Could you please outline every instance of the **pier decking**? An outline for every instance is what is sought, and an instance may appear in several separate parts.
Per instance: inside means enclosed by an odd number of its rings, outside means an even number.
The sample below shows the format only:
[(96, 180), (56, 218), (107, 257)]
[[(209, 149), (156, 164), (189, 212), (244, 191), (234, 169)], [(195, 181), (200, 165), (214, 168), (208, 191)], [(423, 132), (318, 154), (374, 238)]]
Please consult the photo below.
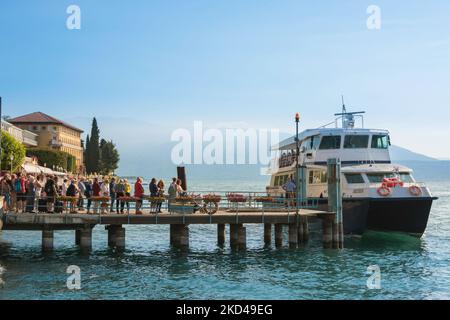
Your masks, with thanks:
[(263, 238), (266, 245), (270, 245), (272, 241), (272, 226), (275, 225), (275, 243), (277, 247), (281, 246), (282, 230), (284, 225), (289, 227), (289, 247), (297, 247), (299, 243), (308, 241), (308, 217), (315, 217), (326, 220), (332, 220), (336, 214), (319, 210), (301, 209), (298, 216), (291, 210), (261, 211), (234, 212), (230, 210), (221, 210), (213, 214), (204, 214), (200, 213), (190, 214), (171, 213), (167, 212), (157, 214), (153, 213), (137, 214), (133, 212), (122, 214), (109, 213), (105, 214), (60, 214), (4, 213), (2, 218), (3, 224), (3, 230), (37, 230), (42, 231), (42, 246), (45, 251), (53, 248), (54, 231), (61, 230), (75, 230), (75, 243), (88, 251), (92, 246), (92, 229), (98, 225), (104, 225), (108, 233), (108, 246), (124, 249), (125, 245), (125, 225), (150, 225), (163, 224), (170, 225), (170, 244), (177, 247), (189, 247), (189, 224), (217, 224), (217, 243), (222, 246), (225, 242), (225, 226), (229, 224), (230, 234), (230, 246), (242, 249), (246, 247), (246, 229), (243, 224), (261, 224), (265, 225)]

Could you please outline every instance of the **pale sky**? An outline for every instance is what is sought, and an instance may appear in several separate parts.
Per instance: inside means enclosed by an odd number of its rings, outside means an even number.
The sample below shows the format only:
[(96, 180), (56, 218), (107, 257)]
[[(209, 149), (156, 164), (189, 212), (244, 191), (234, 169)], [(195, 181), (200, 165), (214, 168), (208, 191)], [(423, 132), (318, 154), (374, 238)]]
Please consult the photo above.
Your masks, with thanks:
[[(310, 1), (227, 0), (133, 1), (48, 1), (2, 0), (0, 6), (0, 94), (3, 98), (3, 113), (12, 116), (41, 111), (78, 125), (87, 132), (93, 115), (98, 117), (102, 134), (116, 141), (120, 150), (128, 150), (169, 140), (171, 131), (181, 127), (192, 128), (194, 119), (213, 127), (239, 124), (256, 128), (273, 128), (293, 132), (293, 116), (297, 111), (302, 114), (302, 128), (315, 127), (333, 121), (333, 113), (340, 111), (340, 95), (344, 93), (349, 109), (367, 110), (366, 127), (390, 129), (394, 144), (437, 158), (450, 158), (450, 2), (446, 0), (422, 1)], [(81, 8), (81, 30), (66, 29), (67, 8), (72, 3)], [(369, 16), (366, 11), (371, 3), (381, 8), (381, 30), (368, 30), (366, 23)]]

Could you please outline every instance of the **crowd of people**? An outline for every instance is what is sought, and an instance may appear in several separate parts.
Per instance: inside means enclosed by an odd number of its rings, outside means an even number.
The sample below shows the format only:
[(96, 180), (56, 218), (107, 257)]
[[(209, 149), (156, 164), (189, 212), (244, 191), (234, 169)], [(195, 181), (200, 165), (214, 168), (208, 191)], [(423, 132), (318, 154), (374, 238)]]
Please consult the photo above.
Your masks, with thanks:
[[(37, 175), (21, 173), (16, 174), (6, 174), (0, 178), (0, 195), (4, 197), (4, 211), (20, 213), (26, 212), (31, 213), (39, 212), (56, 213), (67, 211), (74, 213), (81, 211), (91, 212), (106, 211), (120, 213), (130, 209), (130, 202), (136, 202), (136, 214), (142, 214), (144, 196), (150, 195), (150, 212), (161, 213), (162, 205), (167, 197), (169, 205), (175, 198), (186, 194), (182, 187), (182, 180), (172, 177), (172, 182), (167, 189), (162, 179), (152, 178), (149, 184), (148, 194), (145, 189), (142, 177), (137, 177), (132, 194), (132, 187), (127, 179), (103, 177), (86, 178), (81, 176), (63, 178), (51, 175)], [(106, 206), (95, 198), (109, 198)], [(67, 201), (67, 199), (74, 199), (77, 201)]]

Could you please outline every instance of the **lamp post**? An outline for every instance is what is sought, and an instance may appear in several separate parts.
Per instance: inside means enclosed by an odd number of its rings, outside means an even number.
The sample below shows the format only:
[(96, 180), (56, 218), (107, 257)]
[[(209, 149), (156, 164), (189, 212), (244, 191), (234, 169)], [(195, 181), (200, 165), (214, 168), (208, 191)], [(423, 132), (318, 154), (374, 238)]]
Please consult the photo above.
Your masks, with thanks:
[(12, 153), (10, 156), (10, 160), (11, 172), (11, 176), (13, 173), (13, 164), (14, 156)]
[(299, 196), (300, 192), (299, 177), (299, 153), (300, 149), (299, 142), (299, 126), (300, 114), (297, 112), (295, 116), (296, 128), (296, 139), (295, 137), (296, 145), (296, 183), (295, 181), (296, 189), (296, 209), (297, 223), (298, 225), (299, 205)]

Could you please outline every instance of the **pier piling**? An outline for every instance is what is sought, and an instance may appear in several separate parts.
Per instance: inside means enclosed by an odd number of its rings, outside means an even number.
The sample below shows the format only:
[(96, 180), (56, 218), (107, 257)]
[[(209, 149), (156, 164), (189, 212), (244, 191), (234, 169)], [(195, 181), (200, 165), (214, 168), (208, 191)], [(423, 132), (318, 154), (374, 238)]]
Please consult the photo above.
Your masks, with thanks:
[(78, 247), (80, 245), (81, 231), (78, 229), (76, 229), (75, 232), (75, 243)]
[(49, 251), (53, 249), (54, 241), (54, 231), (52, 230), (42, 230), (42, 249), (45, 251)]
[(332, 248), (332, 230), (333, 218), (325, 217), (322, 222), (323, 236), (323, 248), (328, 249)]
[(289, 247), (292, 248), (297, 248), (298, 242), (298, 230), (297, 225), (296, 223), (292, 223), (290, 224), (289, 225)]
[(246, 248), (246, 227), (244, 227), (241, 223), (238, 227), (238, 248), (241, 250), (245, 250)]
[(80, 230), (80, 246), (82, 250), (85, 250), (90, 251), (92, 248), (92, 228), (90, 227), (86, 227)]
[(283, 225), (281, 224), (275, 224), (275, 245), (277, 248), (282, 247), (282, 237)]
[(223, 246), (225, 243), (225, 224), (218, 224), (217, 227), (217, 241), (219, 246)]
[(272, 226), (273, 225), (265, 223), (267, 224), (264, 224), (264, 243), (266, 246), (270, 246), (272, 241)]
[(343, 224), (342, 203), (341, 180), (340, 181), (341, 171), (341, 163), (339, 159), (333, 159), (328, 159), (327, 163), (328, 177), (328, 205), (329, 211), (335, 213), (333, 221), (331, 222), (332, 238), (332, 247), (336, 249), (342, 249), (344, 246)]
[(119, 250), (124, 250), (125, 248), (125, 234), (126, 234), (125, 230), (126, 229), (121, 226), (116, 226), (114, 233), (115, 233), (115, 247)]
[(303, 236), (301, 240), (299, 238), (299, 242), (307, 243), (309, 240), (309, 228), (308, 217), (304, 216), (306, 217), (302, 217), (302, 223), (301, 223), (303, 231)]
[(184, 249), (189, 247), (189, 229), (188, 225), (182, 224), (173, 224), (175, 225), (171, 225), (171, 237), (172, 245), (175, 247)]

